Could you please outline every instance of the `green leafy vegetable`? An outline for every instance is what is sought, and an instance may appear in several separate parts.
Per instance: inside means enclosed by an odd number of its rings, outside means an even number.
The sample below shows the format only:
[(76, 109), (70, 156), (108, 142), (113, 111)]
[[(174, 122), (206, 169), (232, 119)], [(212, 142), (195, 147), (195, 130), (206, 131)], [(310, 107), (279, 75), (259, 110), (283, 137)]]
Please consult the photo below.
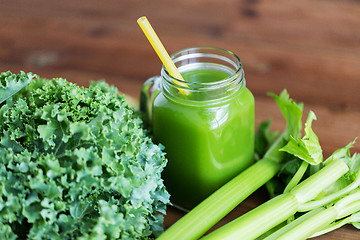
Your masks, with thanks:
[(4, 101), (12, 96), (29, 84), (30, 82), (36, 75), (29, 73), (21, 72), (19, 75), (13, 74), (9, 71), (7, 72), (2, 72), (0, 75), (0, 104), (4, 102)]
[(282, 113), (282, 114), (286, 120), (286, 128), (285, 132), (287, 136), (299, 137), (301, 133), (299, 132), (302, 128), (302, 124), (301, 120), (303, 113), (303, 103), (297, 103), (292, 99), (290, 97), (287, 91), (283, 90), (280, 94), (279, 96), (273, 93), (268, 94), (272, 97), (273, 97)]
[[(146, 239), (159, 234), (162, 230), (163, 215), (169, 200), (169, 195), (165, 189), (161, 176), (166, 160), (161, 146), (155, 145), (142, 129), (142, 124), (139, 118), (135, 117), (131, 108), (127, 106), (123, 97), (119, 95), (117, 89), (108, 85), (104, 82), (92, 82), (89, 88), (81, 88), (61, 78), (49, 80), (39, 78), (31, 79), (34, 75), (22, 73), (16, 76), (5, 72), (2, 82), (3, 88), (21, 90), (11, 96), (4, 94), (0, 112), (0, 239), (7, 239), (133, 239)], [(19, 89), (20, 83), (25, 83), (32, 80), (25, 88)]]
[(267, 151), (276, 140), (281, 134), (280, 132), (272, 132), (270, 129), (271, 124), (271, 120), (269, 118), (269, 120), (261, 122), (258, 127), (258, 130), (256, 135), (255, 136), (255, 160), (258, 161), (264, 156)]
[(279, 95), (272, 93), (269, 94), (276, 102), (282, 114), (286, 121), (286, 128), (284, 132), (280, 135), (276, 142), (275, 141), (267, 151), (265, 155), (262, 155), (263, 159), (272, 159), (275, 163), (279, 165), (279, 169), (274, 177), (268, 180), (265, 185), (270, 195), (270, 197), (274, 197), (280, 194), (284, 191), (284, 186), (286, 186), (291, 179), (291, 177), (297, 170), (301, 164), (301, 161), (293, 158), (281, 150), (289, 141), (292, 137), (299, 138), (301, 134), (302, 124), (303, 107), (303, 103), (297, 103), (292, 99), (290, 97), (287, 91), (283, 90)]
[[(311, 128), (311, 124), (316, 115), (310, 112), (305, 129), (305, 135), (302, 139), (298, 138), (291, 138), (286, 146), (281, 149), (290, 153), (296, 156), (304, 161), (299, 168), (285, 189), (283, 194), (277, 196), (211, 233), (205, 236), (203, 240), (218, 239), (250, 239), (255, 239), (257, 238), (269, 240), (292, 239), (305, 239), (314, 234), (316, 236), (332, 230), (347, 223), (351, 223), (357, 226), (357, 215), (360, 211), (360, 158), (358, 154), (350, 155), (349, 150), (353, 143), (334, 152), (324, 163), (322, 168), (302, 181), (302, 177), (308, 164), (320, 164), (322, 161), (322, 151), (317, 137)], [(295, 213), (309, 212), (296, 219)], [(341, 220), (346, 217), (347, 220)]]
[(323, 159), (322, 154), (322, 150), (320, 146), (318, 138), (311, 128), (312, 121), (316, 118), (315, 114), (311, 110), (308, 117), (308, 118), (305, 124), (305, 136), (301, 139), (299, 138), (295, 139), (292, 135), (289, 141), (286, 146), (280, 149), (294, 155), (310, 164), (315, 165), (321, 163)]
[(347, 146), (336, 151), (326, 160), (325, 164), (329, 164), (337, 159), (341, 160), (347, 164), (349, 168), (348, 172), (318, 195), (315, 199), (304, 204), (298, 208), (298, 212), (304, 212), (306, 213), (290, 222), (266, 238), (266, 240), (285, 239), (298, 239), (305, 239), (312, 236), (318, 236), (334, 230), (346, 224), (350, 223), (357, 227), (359, 221), (360, 205), (360, 170), (359, 166), (360, 162), (360, 157), (357, 153), (352, 156), (349, 153), (349, 148), (353, 145), (354, 141)]
[[(320, 193), (348, 171), (348, 166), (340, 159), (335, 159), (330, 162), (322, 169), (303, 181), (287, 193), (282, 194), (268, 201), (243, 215), (229, 223), (207, 235), (203, 239), (209, 240), (213, 239), (232, 240), (238, 239), (245, 240), (255, 239), (283, 222), (296, 213), (301, 205), (315, 198)], [(288, 239), (295, 239), (293, 238), (285, 238)]]
[(316, 118), (315, 114), (310, 110), (307, 120), (305, 124), (305, 134), (302, 139), (298, 138), (295, 140), (291, 135), (289, 141), (281, 150), (289, 153), (297, 157), (303, 161), (287, 185), (284, 191), (285, 193), (288, 192), (299, 183), (305, 174), (309, 164), (314, 165), (318, 165), (322, 163), (323, 158), (322, 151), (318, 138), (311, 128), (312, 121)]

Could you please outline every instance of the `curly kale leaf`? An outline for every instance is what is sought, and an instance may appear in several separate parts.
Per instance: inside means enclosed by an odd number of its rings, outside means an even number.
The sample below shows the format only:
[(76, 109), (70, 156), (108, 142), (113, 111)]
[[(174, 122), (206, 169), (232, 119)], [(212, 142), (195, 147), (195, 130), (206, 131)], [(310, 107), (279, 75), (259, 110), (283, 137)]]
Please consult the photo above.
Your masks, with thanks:
[(2, 72), (0, 75), (0, 104), (2, 103), (12, 96), (18, 92), (30, 83), (31, 79), (32, 79), (37, 76), (35, 74), (22, 72), (19, 75), (13, 74), (9, 71), (7, 72)]
[(61, 78), (50, 80), (35, 78), (27, 86), (11, 97), (11, 104), (3, 104), (0, 109), (0, 224), (1, 237), (11, 239), (15, 238), (44, 239), (148, 239), (162, 231), (162, 216), (169, 201), (169, 196), (163, 184), (161, 173), (166, 164), (166, 159), (161, 146), (155, 145), (143, 130), (141, 120), (135, 116), (115, 87), (110, 86), (104, 82), (92, 82), (88, 88), (79, 87)]

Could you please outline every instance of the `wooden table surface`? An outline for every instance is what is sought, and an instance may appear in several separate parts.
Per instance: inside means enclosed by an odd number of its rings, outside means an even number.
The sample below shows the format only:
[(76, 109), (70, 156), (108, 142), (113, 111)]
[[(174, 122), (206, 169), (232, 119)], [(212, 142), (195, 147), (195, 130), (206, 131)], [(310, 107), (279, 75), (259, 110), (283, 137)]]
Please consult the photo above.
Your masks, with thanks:
[[(151, 1), (131, 0), (78, 0), (74, 1), (20, 0), (0, 0), (0, 71), (30, 71), (46, 78), (63, 77), (80, 85), (88, 86), (90, 80), (104, 79), (129, 95), (138, 98), (140, 88), (144, 80), (159, 73), (161, 64), (136, 22), (137, 18), (143, 15), (147, 16), (170, 53), (189, 47), (200, 46), (212, 46), (225, 48), (237, 54), (243, 61), (248, 87), (254, 94), (256, 101), (256, 124), (271, 117), (273, 121), (273, 128), (279, 130), (284, 129), (284, 122), (274, 102), (267, 96), (267, 92), (278, 93), (286, 87), (293, 99), (304, 102), (306, 111), (312, 109), (319, 119), (313, 124), (314, 131), (318, 134), (326, 158), (334, 150), (345, 145), (360, 135), (360, 39), (360, 2), (353, 0), (341, 1), (327, 0), (309, 1), (293, 1), (279, 0), (271, 1), (249, 0), (178, 0), (174, 1), (156, 0)], [(233, 211), (220, 225), (226, 222), (266, 200), (266, 193), (260, 190)], [(347, 226), (317, 239), (360, 239), (360, 232), (351, 226)], [(184, 214), (183, 213), (170, 208), (165, 220), (167, 227)], [(359, 142), (352, 151), (360, 151)]]

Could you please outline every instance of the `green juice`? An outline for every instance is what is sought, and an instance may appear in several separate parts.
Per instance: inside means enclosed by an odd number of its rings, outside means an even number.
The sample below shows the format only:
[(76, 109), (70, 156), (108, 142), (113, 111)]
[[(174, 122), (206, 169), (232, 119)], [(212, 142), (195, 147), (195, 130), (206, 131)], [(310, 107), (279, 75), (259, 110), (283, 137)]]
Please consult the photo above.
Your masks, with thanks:
[(182, 72), (182, 76), (187, 82), (192, 83), (195, 88), (188, 96), (178, 92), (174, 98), (170, 98), (161, 91), (154, 100), (152, 112), (153, 133), (156, 142), (163, 144), (169, 161), (163, 173), (166, 187), (170, 194), (172, 203), (186, 209), (191, 209), (217, 189), (252, 163), (254, 146), (254, 99), (252, 93), (244, 86), (235, 91), (230, 98), (214, 100), (209, 105), (207, 100), (217, 92), (215, 91), (196, 91), (196, 83), (218, 83), (230, 76), (229, 72), (216, 69), (200, 68)]
[(182, 73), (183, 78), (186, 82), (195, 83), (209, 83), (216, 82), (229, 77), (229, 73), (222, 71), (214, 69), (208, 68), (210, 69), (202, 69), (190, 70)]

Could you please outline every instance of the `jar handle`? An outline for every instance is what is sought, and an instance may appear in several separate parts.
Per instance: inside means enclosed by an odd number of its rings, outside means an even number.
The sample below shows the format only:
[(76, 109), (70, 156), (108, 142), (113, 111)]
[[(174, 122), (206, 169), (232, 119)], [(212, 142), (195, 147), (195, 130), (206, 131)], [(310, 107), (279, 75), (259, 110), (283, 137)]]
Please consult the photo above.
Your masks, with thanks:
[(140, 94), (140, 111), (146, 116), (144, 116), (146, 121), (151, 125), (152, 121), (152, 109), (153, 103), (156, 97), (160, 92), (160, 86), (161, 76), (155, 76), (146, 80), (142, 86)]

